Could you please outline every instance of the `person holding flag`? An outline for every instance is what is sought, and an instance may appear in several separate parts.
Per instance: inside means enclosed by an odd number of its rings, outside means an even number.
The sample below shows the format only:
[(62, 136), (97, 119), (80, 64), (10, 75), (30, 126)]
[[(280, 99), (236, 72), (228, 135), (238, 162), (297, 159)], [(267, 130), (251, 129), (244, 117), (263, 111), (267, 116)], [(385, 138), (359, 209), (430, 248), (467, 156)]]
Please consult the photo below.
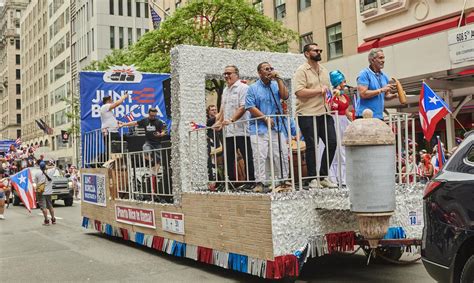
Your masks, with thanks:
[[(38, 202), (41, 209), (44, 217), (44, 221), (43, 225), (48, 226), (49, 224), (48, 213), (48, 209), (51, 215), (51, 223), (56, 225), (56, 219), (54, 215), (54, 210), (52, 201), (51, 196), (53, 192), (52, 187), (52, 179), (55, 173), (56, 169), (53, 167), (47, 168), (44, 161), (40, 163), (40, 171), (35, 174), (34, 178), (34, 182), (36, 185), (36, 190), (39, 194), (40, 198)], [(55, 165), (51, 162), (48, 162), (50, 166)]]
[(31, 174), (30, 169), (25, 169), (10, 177), (12, 187), (16, 190), (17, 194), (20, 198), (24, 205), (27, 210), (31, 213), (31, 209), (36, 208), (36, 195)]

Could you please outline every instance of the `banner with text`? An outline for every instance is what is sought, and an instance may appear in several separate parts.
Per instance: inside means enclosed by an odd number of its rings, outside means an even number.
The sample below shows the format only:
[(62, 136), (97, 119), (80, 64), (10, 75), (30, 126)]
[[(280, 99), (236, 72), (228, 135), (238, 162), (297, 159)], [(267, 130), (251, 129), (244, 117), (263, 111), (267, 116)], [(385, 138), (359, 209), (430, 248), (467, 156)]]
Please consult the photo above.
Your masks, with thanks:
[(106, 197), (105, 174), (92, 174), (89, 173), (85, 174), (81, 174), (82, 200), (87, 203), (102, 206), (106, 206)]
[(147, 209), (131, 207), (128, 206), (116, 205), (115, 210), (116, 221), (128, 224), (134, 225), (151, 228), (156, 228), (155, 221), (155, 215), (153, 209)]

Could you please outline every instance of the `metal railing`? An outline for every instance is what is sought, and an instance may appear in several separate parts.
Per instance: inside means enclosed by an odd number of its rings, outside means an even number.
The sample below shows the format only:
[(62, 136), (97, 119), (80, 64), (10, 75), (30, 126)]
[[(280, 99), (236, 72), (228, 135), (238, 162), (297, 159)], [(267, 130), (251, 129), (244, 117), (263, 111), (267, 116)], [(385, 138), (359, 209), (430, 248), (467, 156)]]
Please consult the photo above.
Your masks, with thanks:
[(417, 153), (416, 151), (415, 136), (415, 118), (410, 118), (408, 113), (397, 113), (395, 114), (390, 114), (389, 117), (388, 124), (392, 129), (396, 137), (396, 182), (401, 183), (414, 184), (417, 180), (417, 166), (415, 157)]

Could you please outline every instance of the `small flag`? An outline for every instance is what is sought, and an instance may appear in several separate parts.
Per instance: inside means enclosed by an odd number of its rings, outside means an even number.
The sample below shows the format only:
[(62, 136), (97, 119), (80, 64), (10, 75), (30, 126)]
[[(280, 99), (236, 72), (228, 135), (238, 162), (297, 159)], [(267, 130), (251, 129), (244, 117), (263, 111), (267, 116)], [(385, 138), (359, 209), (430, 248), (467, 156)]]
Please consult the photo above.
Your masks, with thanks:
[(152, 7), (150, 4), (150, 10), (151, 16), (153, 27), (154, 29), (158, 29), (162, 20), (161, 18)]
[(206, 126), (198, 124), (194, 122), (189, 123), (191, 124), (192, 131), (193, 130), (194, 130), (202, 128), (206, 128)]
[(17, 146), (20, 146), (22, 143), (21, 137), (18, 137), (15, 142)]
[(26, 209), (31, 213), (31, 209), (36, 208), (36, 193), (33, 186), (33, 182), (30, 170), (27, 168), (12, 176), (10, 180), (12, 185), (16, 191), (18, 195), (22, 201)]
[(328, 89), (327, 88), (326, 95), (326, 103), (329, 105), (331, 105), (333, 97), (332, 92)]
[(441, 170), (443, 166), (446, 162), (445, 156), (444, 149), (441, 143), (440, 137), (438, 135), (437, 138), (437, 152), (434, 169), (435, 173), (436, 173)]
[(423, 82), (419, 100), (419, 109), (420, 121), (423, 131), (425, 138), (429, 143), (433, 135), (436, 128), (437, 123), (447, 115), (450, 113), (452, 113), (447, 104), (424, 82)]
[(131, 112), (125, 116), (126, 120), (129, 122), (133, 121), (134, 119), (134, 117), (133, 112)]

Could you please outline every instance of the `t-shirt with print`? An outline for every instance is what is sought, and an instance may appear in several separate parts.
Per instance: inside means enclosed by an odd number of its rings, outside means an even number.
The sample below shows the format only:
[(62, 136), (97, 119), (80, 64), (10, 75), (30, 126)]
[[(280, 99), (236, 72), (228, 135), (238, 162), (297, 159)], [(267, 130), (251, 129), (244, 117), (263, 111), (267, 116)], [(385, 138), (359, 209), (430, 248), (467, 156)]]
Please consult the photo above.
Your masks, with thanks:
[(146, 141), (152, 143), (160, 143), (160, 142), (162, 138), (155, 135), (155, 133), (159, 133), (166, 132), (166, 124), (161, 120), (156, 118), (152, 120), (148, 118), (143, 118), (145, 119), (140, 120), (137, 122), (138, 126), (145, 129), (145, 133)]

